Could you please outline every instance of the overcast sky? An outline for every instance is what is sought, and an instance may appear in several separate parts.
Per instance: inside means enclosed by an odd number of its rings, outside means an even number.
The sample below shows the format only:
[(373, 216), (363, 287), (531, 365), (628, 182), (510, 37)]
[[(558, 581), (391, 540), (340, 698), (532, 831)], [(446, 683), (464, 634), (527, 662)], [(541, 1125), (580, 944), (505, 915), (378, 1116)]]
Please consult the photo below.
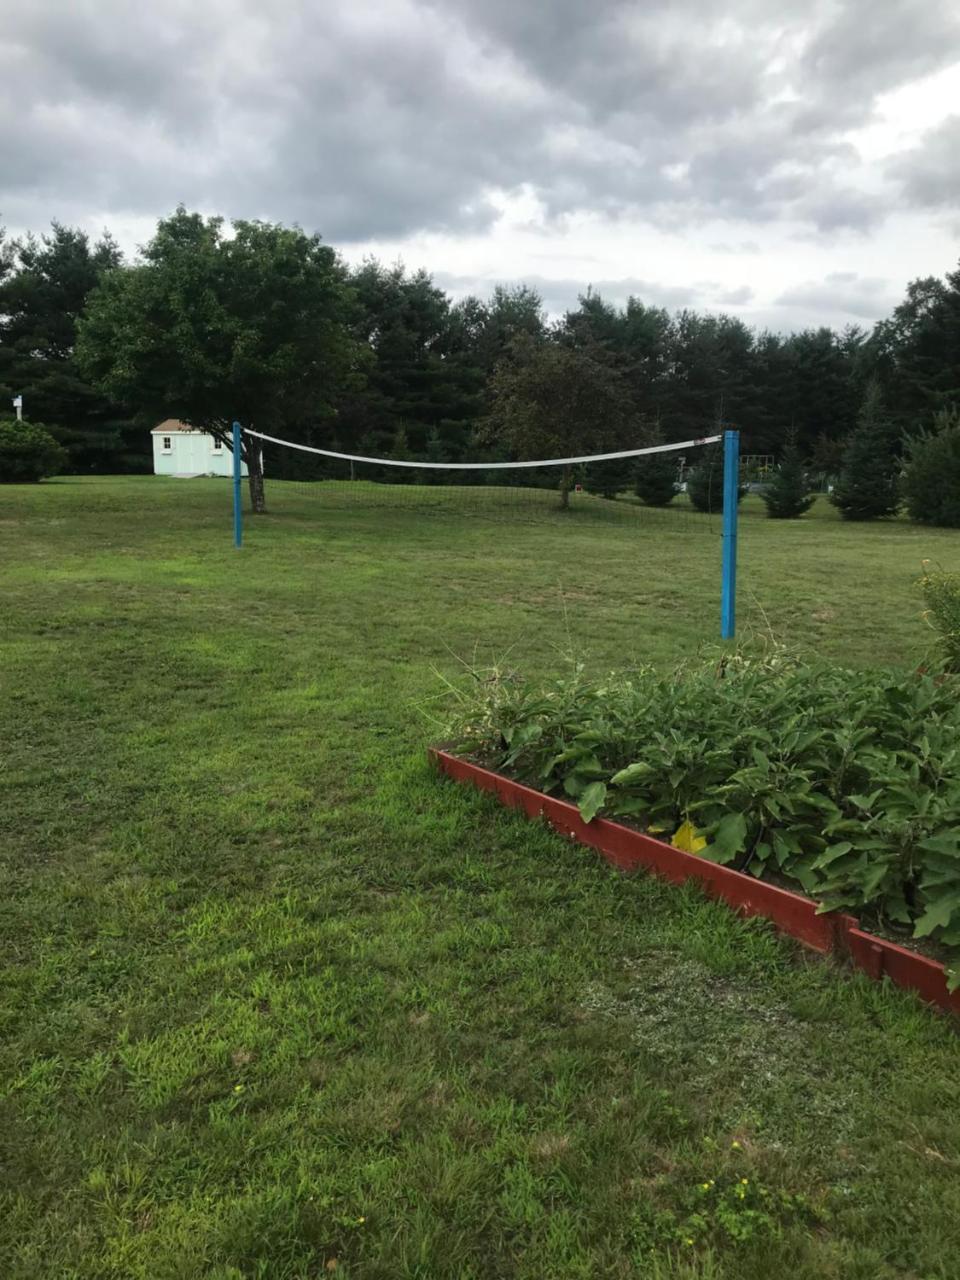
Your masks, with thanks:
[(590, 282), (614, 302), (634, 293), (650, 303), (727, 310), (752, 323), (783, 329), (814, 323), (869, 324), (897, 304), (909, 279), (956, 268), (960, 250), (960, 0), (730, 0), (722, 6), (707, 0), (246, 0), (4, 0), (0, 21), (0, 222), (14, 232), (43, 229), (53, 217), (95, 232), (107, 225), (130, 250), (179, 202), (208, 212), (301, 223), (358, 260), (365, 252), (428, 267), (449, 291), (487, 291), (498, 281), (528, 280), (557, 314)]

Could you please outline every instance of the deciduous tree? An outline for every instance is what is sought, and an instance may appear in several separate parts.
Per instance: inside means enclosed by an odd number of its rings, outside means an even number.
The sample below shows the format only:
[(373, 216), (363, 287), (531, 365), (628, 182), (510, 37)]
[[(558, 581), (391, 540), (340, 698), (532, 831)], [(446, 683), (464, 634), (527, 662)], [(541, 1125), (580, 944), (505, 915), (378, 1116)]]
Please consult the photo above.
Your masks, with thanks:
[[(332, 414), (338, 392), (357, 375), (363, 364), (363, 351), (347, 329), (349, 298), (346, 270), (332, 249), (300, 230), (262, 222), (235, 221), (229, 235), (221, 218), (206, 218), (181, 208), (160, 223), (139, 264), (108, 272), (90, 298), (79, 332), (78, 354), (87, 373), (102, 390), (156, 417), (178, 417), (230, 443), (231, 422), (281, 435), (294, 434)], [(253, 511), (262, 511), (265, 504), (259, 442), (244, 438)]]

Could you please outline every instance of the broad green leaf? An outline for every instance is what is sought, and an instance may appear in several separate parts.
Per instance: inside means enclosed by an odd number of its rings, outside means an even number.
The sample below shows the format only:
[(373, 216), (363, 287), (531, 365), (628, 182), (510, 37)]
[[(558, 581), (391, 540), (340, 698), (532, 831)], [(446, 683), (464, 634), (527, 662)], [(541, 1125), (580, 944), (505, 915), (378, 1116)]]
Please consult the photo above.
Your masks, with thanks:
[(603, 806), (606, 798), (607, 788), (603, 782), (595, 781), (585, 787), (579, 798), (579, 808), (581, 816), (585, 822), (589, 823)]
[(583, 792), (589, 783), (579, 774), (575, 772), (570, 774), (564, 779), (563, 786), (565, 793), (576, 800)]
[(812, 865), (814, 868), (821, 869), (852, 850), (854, 846), (848, 841), (841, 841), (830, 846), (813, 861)]
[(960, 832), (948, 832), (925, 838), (919, 842), (919, 847), (924, 850), (928, 850), (932, 852), (952, 856), (960, 856)]
[(960, 907), (960, 893), (950, 895), (928, 906), (927, 910), (918, 919), (914, 928), (914, 937), (918, 938), (928, 936), (937, 928), (943, 928), (949, 925), (954, 912)]
[(715, 861), (729, 861), (745, 849), (747, 834), (747, 821), (742, 813), (726, 814), (721, 820), (711, 838), (710, 843), (711, 855)]
[(882, 790), (877, 790), (869, 795), (854, 794), (848, 795), (848, 800), (860, 809), (869, 812), (872, 810), (877, 800), (882, 794)]
[(653, 766), (646, 762), (640, 761), (631, 764), (620, 770), (611, 777), (611, 784), (619, 786), (627, 785), (638, 780), (648, 778), (654, 771)]
[(634, 816), (646, 812), (650, 807), (649, 801), (643, 797), (629, 796), (618, 800), (607, 806), (609, 813), (621, 816)]

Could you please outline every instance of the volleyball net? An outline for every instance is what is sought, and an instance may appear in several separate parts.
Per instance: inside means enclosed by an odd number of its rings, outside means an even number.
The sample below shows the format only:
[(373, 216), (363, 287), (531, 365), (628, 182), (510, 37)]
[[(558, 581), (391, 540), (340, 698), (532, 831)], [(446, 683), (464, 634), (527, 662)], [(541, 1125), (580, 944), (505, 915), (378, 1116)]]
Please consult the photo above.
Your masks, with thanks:
[(439, 515), (519, 522), (556, 520), (569, 524), (613, 526), (661, 535), (710, 529), (723, 534), (724, 635), (733, 635), (732, 606), (736, 548), (737, 503), (739, 499), (738, 432), (728, 431), (681, 441), (606, 452), (537, 459), (492, 459), (488, 457), (450, 461), (424, 456), (381, 456), (324, 447), (234, 425), (234, 496), (235, 542), (241, 544), (244, 511), (250, 509), (250, 496), (240, 480), (240, 457), (256, 460), (264, 477), (267, 512), (301, 519), (350, 512), (362, 519), (364, 511), (404, 511), (416, 519)]

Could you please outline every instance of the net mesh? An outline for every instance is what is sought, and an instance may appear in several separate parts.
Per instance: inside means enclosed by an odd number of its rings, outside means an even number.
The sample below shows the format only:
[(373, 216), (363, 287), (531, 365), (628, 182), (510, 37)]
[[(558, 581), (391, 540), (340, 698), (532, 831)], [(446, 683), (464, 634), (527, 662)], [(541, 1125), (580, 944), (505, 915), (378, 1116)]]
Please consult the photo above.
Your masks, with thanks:
[[(535, 462), (434, 463), (426, 459), (372, 458), (286, 441), (257, 432), (247, 432), (247, 447), (260, 447), (266, 481), (268, 510), (304, 518), (321, 511), (405, 510), (419, 516), (444, 515), (514, 522), (557, 521), (655, 529), (664, 533), (703, 528), (711, 513), (719, 513), (722, 490), (722, 452), (715, 436), (663, 446)], [(684, 488), (693, 468), (705, 479), (709, 500), (706, 514), (696, 509)], [(659, 478), (659, 499), (664, 499), (664, 485), (673, 496), (666, 502), (644, 501), (651, 488), (641, 482), (654, 468)]]

